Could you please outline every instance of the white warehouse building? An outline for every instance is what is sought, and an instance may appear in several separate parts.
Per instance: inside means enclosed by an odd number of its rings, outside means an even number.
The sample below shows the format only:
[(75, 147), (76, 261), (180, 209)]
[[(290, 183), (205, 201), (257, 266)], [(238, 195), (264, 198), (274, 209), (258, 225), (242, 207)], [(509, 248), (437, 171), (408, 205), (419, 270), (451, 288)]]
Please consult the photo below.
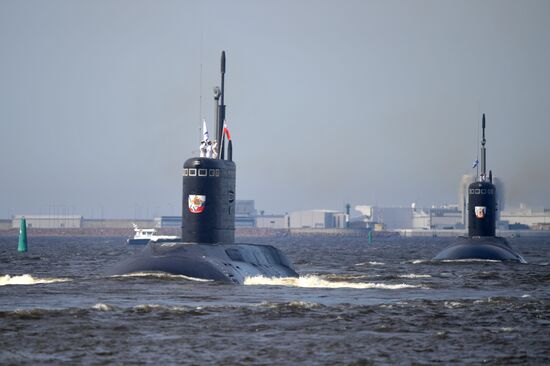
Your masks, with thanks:
[(23, 216), (26, 219), (27, 227), (30, 228), (81, 228), (82, 226), (83, 216), (79, 215), (15, 215), (12, 220), (12, 228), (20, 228), (20, 220)]
[(330, 210), (306, 210), (304, 211), (299, 211), (288, 213), (288, 222), (289, 228), (318, 228), (322, 229), (327, 228), (346, 228), (348, 220), (348, 215), (344, 213)]
[(397, 229), (410, 228), (413, 226), (412, 207), (383, 207), (367, 205), (359, 205), (355, 206), (355, 210), (361, 213), (361, 220), (366, 223), (377, 223), (384, 224), (385, 228), (390, 230)]

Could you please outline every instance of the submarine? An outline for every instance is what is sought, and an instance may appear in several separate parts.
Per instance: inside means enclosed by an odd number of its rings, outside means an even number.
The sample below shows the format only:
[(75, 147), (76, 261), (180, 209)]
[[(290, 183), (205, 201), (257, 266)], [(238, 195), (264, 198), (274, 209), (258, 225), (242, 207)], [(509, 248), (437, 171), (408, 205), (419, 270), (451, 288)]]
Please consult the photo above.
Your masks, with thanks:
[(492, 170), (486, 175), (486, 145), (485, 130), (486, 122), (484, 113), (482, 119), (481, 164), (481, 172), (474, 182), (468, 186), (468, 202), (467, 206), (468, 228), (468, 235), (459, 237), (456, 241), (437, 255), (433, 260), (449, 260), (472, 259), (487, 260), (510, 261), (522, 263), (526, 263), (523, 257), (509, 244), (505, 238), (496, 236), (495, 226), (497, 214), (496, 188), (492, 181)]
[(209, 157), (192, 157), (185, 161), (183, 168), (182, 225), (180, 239), (148, 243), (142, 251), (119, 263), (107, 272), (111, 275), (121, 275), (139, 272), (162, 272), (206, 280), (212, 280), (226, 283), (243, 284), (247, 277), (261, 276), (268, 277), (299, 277), (291, 263), (281, 251), (270, 245), (235, 243), (236, 165), (233, 159), (233, 144), (225, 124), (226, 107), (224, 103), (226, 59), (225, 51), (221, 53), (221, 87), (214, 87), (216, 119), (215, 136), (220, 150)]

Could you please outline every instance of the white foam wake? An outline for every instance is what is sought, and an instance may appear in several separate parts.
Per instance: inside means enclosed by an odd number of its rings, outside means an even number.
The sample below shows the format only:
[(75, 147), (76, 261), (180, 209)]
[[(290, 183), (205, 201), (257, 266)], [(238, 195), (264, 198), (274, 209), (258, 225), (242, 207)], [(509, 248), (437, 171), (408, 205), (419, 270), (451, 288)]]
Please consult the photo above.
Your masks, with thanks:
[(44, 284), (60, 282), (66, 282), (71, 280), (67, 278), (35, 278), (29, 274), (24, 274), (19, 276), (14, 276), (6, 275), (0, 276), (0, 286), (11, 285), (25, 285)]
[(415, 259), (417, 260), (412, 260), (411, 263), (414, 264), (420, 264), (427, 263), (431, 262), (431, 260), (423, 259)]
[(419, 278), (430, 278), (433, 276), (426, 274), (406, 274), (404, 275), (400, 275), (397, 277), (404, 278), (412, 279)]
[(245, 285), (267, 285), (284, 286), (308, 288), (343, 288), (366, 289), (395, 289), (416, 288), (421, 287), (407, 284), (387, 284), (367, 282), (358, 282), (360, 283), (341, 281), (328, 281), (314, 275), (307, 275), (296, 278), (292, 277), (278, 278), (272, 278), (260, 276), (251, 277), (247, 277), (244, 282)]
[(442, 260), (442, 262), (447, 263), (467, 263), (471, 262), (475, 263), (478, 262), (482, 263), (486, 262), (489, 263), (493, 263), (502, 262), (501, 260), (483, 259), (478, 259), (472, 258), (470, 259), (464, 259)]
[(501, 260), (481, 259), (477, 259), (474, 258), (470, 259), (455, 259), (441, 260), (423, 259), (419, 259), (413, 260), (409, 263), (416, 264), (425, 264), (438, 262), (447, 263), (485, 263), (485, 262), (489, 263), (502, 262)]
[(103, 303), (98, 303), (91, 307), (95, 310), (96, 310), (104, 312), (116, 310), (116, 307), (114, 306)]
[(164, 279), (179, 279), (192, 281), (203, 282), (210, 282), (213, 280), (196, 278), (183, 275), (179, 275), (162, 272), (137, 272), (121, 275), (116, 275), (111, 277), (152, 277)]

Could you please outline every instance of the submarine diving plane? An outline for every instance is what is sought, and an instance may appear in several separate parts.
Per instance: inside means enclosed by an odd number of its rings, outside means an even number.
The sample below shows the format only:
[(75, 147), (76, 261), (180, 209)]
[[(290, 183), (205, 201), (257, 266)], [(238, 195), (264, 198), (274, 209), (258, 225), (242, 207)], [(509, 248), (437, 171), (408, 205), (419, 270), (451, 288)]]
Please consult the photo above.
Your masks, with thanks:
[(492, 181), (492, 170), (487, 177), (486, 170), (486, 163), (485, 114), (483, 114), (482, 121), (481, 162), (481, 173), (475, 182), (471, 183), (468, 188), (468, 202), (467, 206), (468, 214), (468, 235), (465, 237), (458, 237), (457, 241), (437, 255), (433, 260), (453, 260), (468, 259), (510, 261), (526, 263), (523, 257), (509, 245), (505, 238), (496, 236), (495, 226), (497, 211), (496, 197), (497, 193), (496, 188)]
[(111, 269), (110, 275), (119, 275), (140, 272), (163, 272), (196, 278), (231, 283), (242, 284), (247, 277), (261, 276), (268, 277), (298, 277), (290, 262), (282, 252), (270, 245), (235, 243), (235, 222), (236, 166), (232, 158), (233, 146), (228, 134), (227, 155), (225, 149), (224, 121), (225, 121), (224, 86), (226, 59), (224, 50), (221, 55), (221, 88), (214, 88), (214, 97), (216, 105), (216, 126), (215, 135), (219, 144), (219, 153), (208, 157), (193, 157), (185, 161), (183, 168), (182, 226), (180, 240), (157, 243), (151, 242), (139, 253), (121, 262)]

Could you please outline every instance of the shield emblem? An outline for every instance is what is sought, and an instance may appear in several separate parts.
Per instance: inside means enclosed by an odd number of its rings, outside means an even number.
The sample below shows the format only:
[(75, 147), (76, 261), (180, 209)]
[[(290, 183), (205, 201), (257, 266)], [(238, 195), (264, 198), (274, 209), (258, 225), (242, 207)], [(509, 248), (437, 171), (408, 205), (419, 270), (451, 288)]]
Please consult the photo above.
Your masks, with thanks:
[(189, 195), (188, 198), (188, 207), (190, 212), (195, 214), (202, 213), (204, 210), (205, 205), (206, 197), (205, 195)]
[(485, 217), (486, 211), (486, 207), (484, 206), (475, 206), (475, 214), (478, 219), (482, 219)]

